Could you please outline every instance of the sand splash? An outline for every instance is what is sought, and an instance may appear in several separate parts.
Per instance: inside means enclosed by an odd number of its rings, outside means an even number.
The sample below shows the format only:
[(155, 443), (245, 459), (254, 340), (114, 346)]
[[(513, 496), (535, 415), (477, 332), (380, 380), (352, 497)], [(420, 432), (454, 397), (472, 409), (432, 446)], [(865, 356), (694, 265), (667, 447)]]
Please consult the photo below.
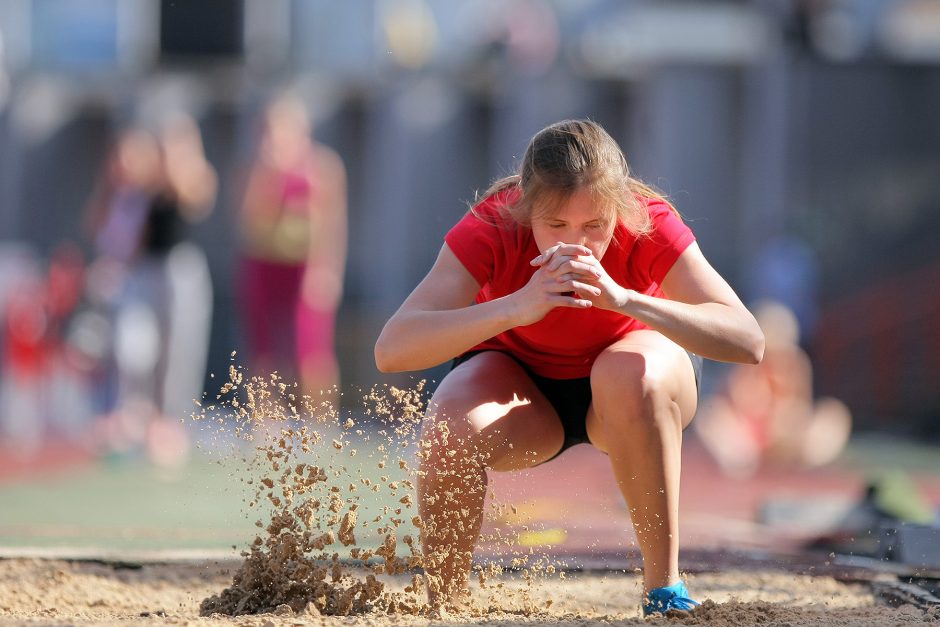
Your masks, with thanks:
[[(298, 394), (297, 387), (277, 377), (248, 377), (234, 364), (213, 403), (204, 403), (194, 417), (247, 444), (247, 452), (235, 457), (247, 468), (251, 496), (246, 503), (249, 512), (257, 512), (256, 526), (261, 530), (242, 555), (244, 560), (229, 587), (201, 602), (201, 615), (235, 615), (270, 613), (301, 615), (351, 615), (369, 613), (429, 616), (441, 610), (427, 605), (420, 536), (424, 525), (417, 511), (415, 488), (420, 462), (428, 445), (420, 434), (427, 393), (424, 381), (407, 390), (385, 385), (360, 394), (361, 406), (355, 411), (340, 411), (335, 390), (321, 400)], [(552, 602), (543, 602), (536, 608), (529, 588), (556, 572), (556, 565), (533, 553), (509, 556), (508, 565), (521, 573), (524, 586), (509, 589), (500, 582), (488, 588), (488, 579), (504, 570), (502, 564), (477, 564), (473, 566), (475, 594), (462, 611), (474, 616), (509, 609), (535, 614)], [(390, 591), (384, 579), (411, 576), (403, 590)], [(508, 509), (491, 498), (490, 517), (501, 517)], [(486, 542), (511, 544), (497, 533)]]

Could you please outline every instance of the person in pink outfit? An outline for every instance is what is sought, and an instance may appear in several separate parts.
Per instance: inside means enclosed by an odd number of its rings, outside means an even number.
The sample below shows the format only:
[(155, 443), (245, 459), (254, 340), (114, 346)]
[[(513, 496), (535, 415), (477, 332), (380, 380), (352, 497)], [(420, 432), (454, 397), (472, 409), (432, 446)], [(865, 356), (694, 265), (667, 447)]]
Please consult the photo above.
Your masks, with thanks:
[(251, 371), (264, 376), (276, 371), (287, 383), (300, 382), (305, 394), (317, 394), (334, 389), (340, 379), (334, 344), (335, 315), (341, 298), (346, 258), (347, 212), (345, 167), (337, 152), (313, 140), (308, 112), (300, 100), (286, 95), (271, 102), (264, 112), (258, 153), (250, 169), (239, 221), (243, 245), (238, 280)]

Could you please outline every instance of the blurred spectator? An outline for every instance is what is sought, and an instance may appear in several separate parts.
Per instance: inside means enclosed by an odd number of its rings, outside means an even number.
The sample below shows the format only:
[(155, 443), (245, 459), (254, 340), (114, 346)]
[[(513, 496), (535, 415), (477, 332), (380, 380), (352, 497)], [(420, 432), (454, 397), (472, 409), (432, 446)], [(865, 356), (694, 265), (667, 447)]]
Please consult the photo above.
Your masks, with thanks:
[(312, 139), (310, 117), (304, 104), (293, 96), (283, 96), (272, 101), (264, 111), (258, 149), (249, 173), (239, 218), (242, 241), (242, 255), (239, 282), (251, 372), (266, 375), (276, 371), (288, 383), (299, 382), (306, 394), (320, 394), (338, 384), (339, 375), (334, 346), (335, 313), (340, 302), (346, 258), (347, 219), (345, 166), (337, 153)]
[(3, 323), (0, 344), (3, 348), (2, 373), (0, 380), (0, 439), (11, 443), (10, 450), (17, 455), (27, 457), (35, 453), (40, 447), (44, 433), (43, 382), (47, 358), (47, 346), (48, 316), (44, 300), (43, 286), (38, 271), (28, 272), (29, 268), (21, 268), (28, 271), (15, 277), (9, 284), (2, 314)]
[(205, 254), (185, 237), (187, 226), (206, 217), (214, 203), (217, 186), (216, 172), (206, 159), (198, 126), (189, 116), (179, 114), (166, 120), (157, 132), (135, 127), (121, 133), (107, 161), (89, 208), (89, 224), (98, 256), (95, 269), (97, 293), (111, 299), (113, 312), (113, 354), (118, 386), (114, 409), (101, 425), (103, 437), (111, 450), (124, 451), (145, 446), (153, 461), (171, 466), (185, 457), (186, 439), (178, 420), (189, 413), (193, 401), (201, 392), (206, 363), (211, 305), (211, 286)]
[(85, 263), (80, 248), (72, 242), (64, 242), (55, 247), (44, 277), (37, 260), (15, 265), (4, 264), (4, 297), (0, 299), (0, 344), (3, 348), (0, 363), (0, 434), (16, 455), (28, 457), (38, 452), (44, 442), (51, 440), (75, 443), (86, 439), (87, 423), (90, 417), (90, 389), (87, 369), (69, 339), (74, 316), (83, 298)]
[(755, 309), (755, 315), (765, 335), (767, 345), (760, 365), (732, 366), (722, 390), (703, 402), (696, 421), (698, 435), (723, 470), (732, 476), (750, 476), (763, 466), (815, 467), (832, 462), (844, 448), (851, 432), (851, 414), (840, 400), (826, 397), (814, 401), (812, 389), (812, 368), (808, 355), (798, 346), (799, 329), (796, 317), (790, 309), (776, 301), (762, 301)]
[(76, 243), (67, 241), (61, 243), (54, 249), (49, 262), (46, 285), (46, 298), (48, 353), (49, 359), (46, 370), (46, 396), (49, 402), (49, 426), (55, 436), (71, 442), (77, 442), (85, 439), (88, 425), (92, 413), (90, 376), (94, 360), (75, 340), (75, 331), (80, 320), (85, 298), (86, 282), (86, 262), (84, 254)]

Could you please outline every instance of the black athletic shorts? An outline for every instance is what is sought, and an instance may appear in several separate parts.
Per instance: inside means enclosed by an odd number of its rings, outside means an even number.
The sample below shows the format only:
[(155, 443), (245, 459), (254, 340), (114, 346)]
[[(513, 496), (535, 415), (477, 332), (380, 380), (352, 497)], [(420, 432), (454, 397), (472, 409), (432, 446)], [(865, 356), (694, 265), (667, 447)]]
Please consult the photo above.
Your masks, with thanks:
[[(554, 408), (561, 420), (565, 436), (564, 445), (553, 458), (558, 456), (567, 449), (577, 444), (590, 442), (586, 428), (586, 415), (592, 400), (592, 393), (589, 377), (570, 379), (555, 379), (541, 376), (532, 371), (530, 367), (508, 352), (496, 351), (505, 353), (519, 364)], [(697, 388), (699, 392), (703, 365), (703, 358), (697, 354), (686, 351), (692, 363)], [(468, 351), (452, 361), (451, 370), (482, 352), (486, 351)]]

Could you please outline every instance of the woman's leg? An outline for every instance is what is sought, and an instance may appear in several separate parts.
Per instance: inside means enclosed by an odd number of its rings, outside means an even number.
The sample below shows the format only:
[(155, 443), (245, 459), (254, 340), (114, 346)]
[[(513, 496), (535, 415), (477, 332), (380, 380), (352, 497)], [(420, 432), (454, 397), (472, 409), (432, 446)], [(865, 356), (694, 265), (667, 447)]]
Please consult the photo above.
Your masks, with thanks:
[(697, 405), (697, 389), (690, 359), (684, 350), (657, 332), (644, 330), (634, 332), (607, 348), (596, 360), (591, 375), (593, 401), (587, 417), (587, 430), (593, 444), (608, 454), (619, 486), (628, 506), (643, 557), (645, 591), (678, 582), (678, 516), (682, 431), (692, 419)]
[(303, 266), (277, 263), (245, 256), (241, 261), (239, 292), (243, 327), (247, 342), (249, 369), (252, 375), (257, 375), (266, 379), (276, 370), (284, 381), (291, 384), (297, 380), (295, 345), (296, 304), (299, 298)]
[(339, 367), (336, 356), (334, 335), (335, 329), (335, 311), (317, 307), (301, 298), (297, 301), (296, 321), (296, 355), (303, 393), (314, 398), (329, 398), (335, 402), (339, 386)]
[(499, 352), (483, 352), (457, 367), (440, 383), (431, 400), (422, 433), (421, 452), (422, 461), (418, 477), (419, 511), (424, 525), (422, 541), (429, 598), (432, 606), (459, 601), (467, 588), (473, 550), (479, 537), (487, 480), (486, 469), (509, 470), (529, 467), (550, 459), (561, 447), (565, 436), (558, 415), (517, 362)]

